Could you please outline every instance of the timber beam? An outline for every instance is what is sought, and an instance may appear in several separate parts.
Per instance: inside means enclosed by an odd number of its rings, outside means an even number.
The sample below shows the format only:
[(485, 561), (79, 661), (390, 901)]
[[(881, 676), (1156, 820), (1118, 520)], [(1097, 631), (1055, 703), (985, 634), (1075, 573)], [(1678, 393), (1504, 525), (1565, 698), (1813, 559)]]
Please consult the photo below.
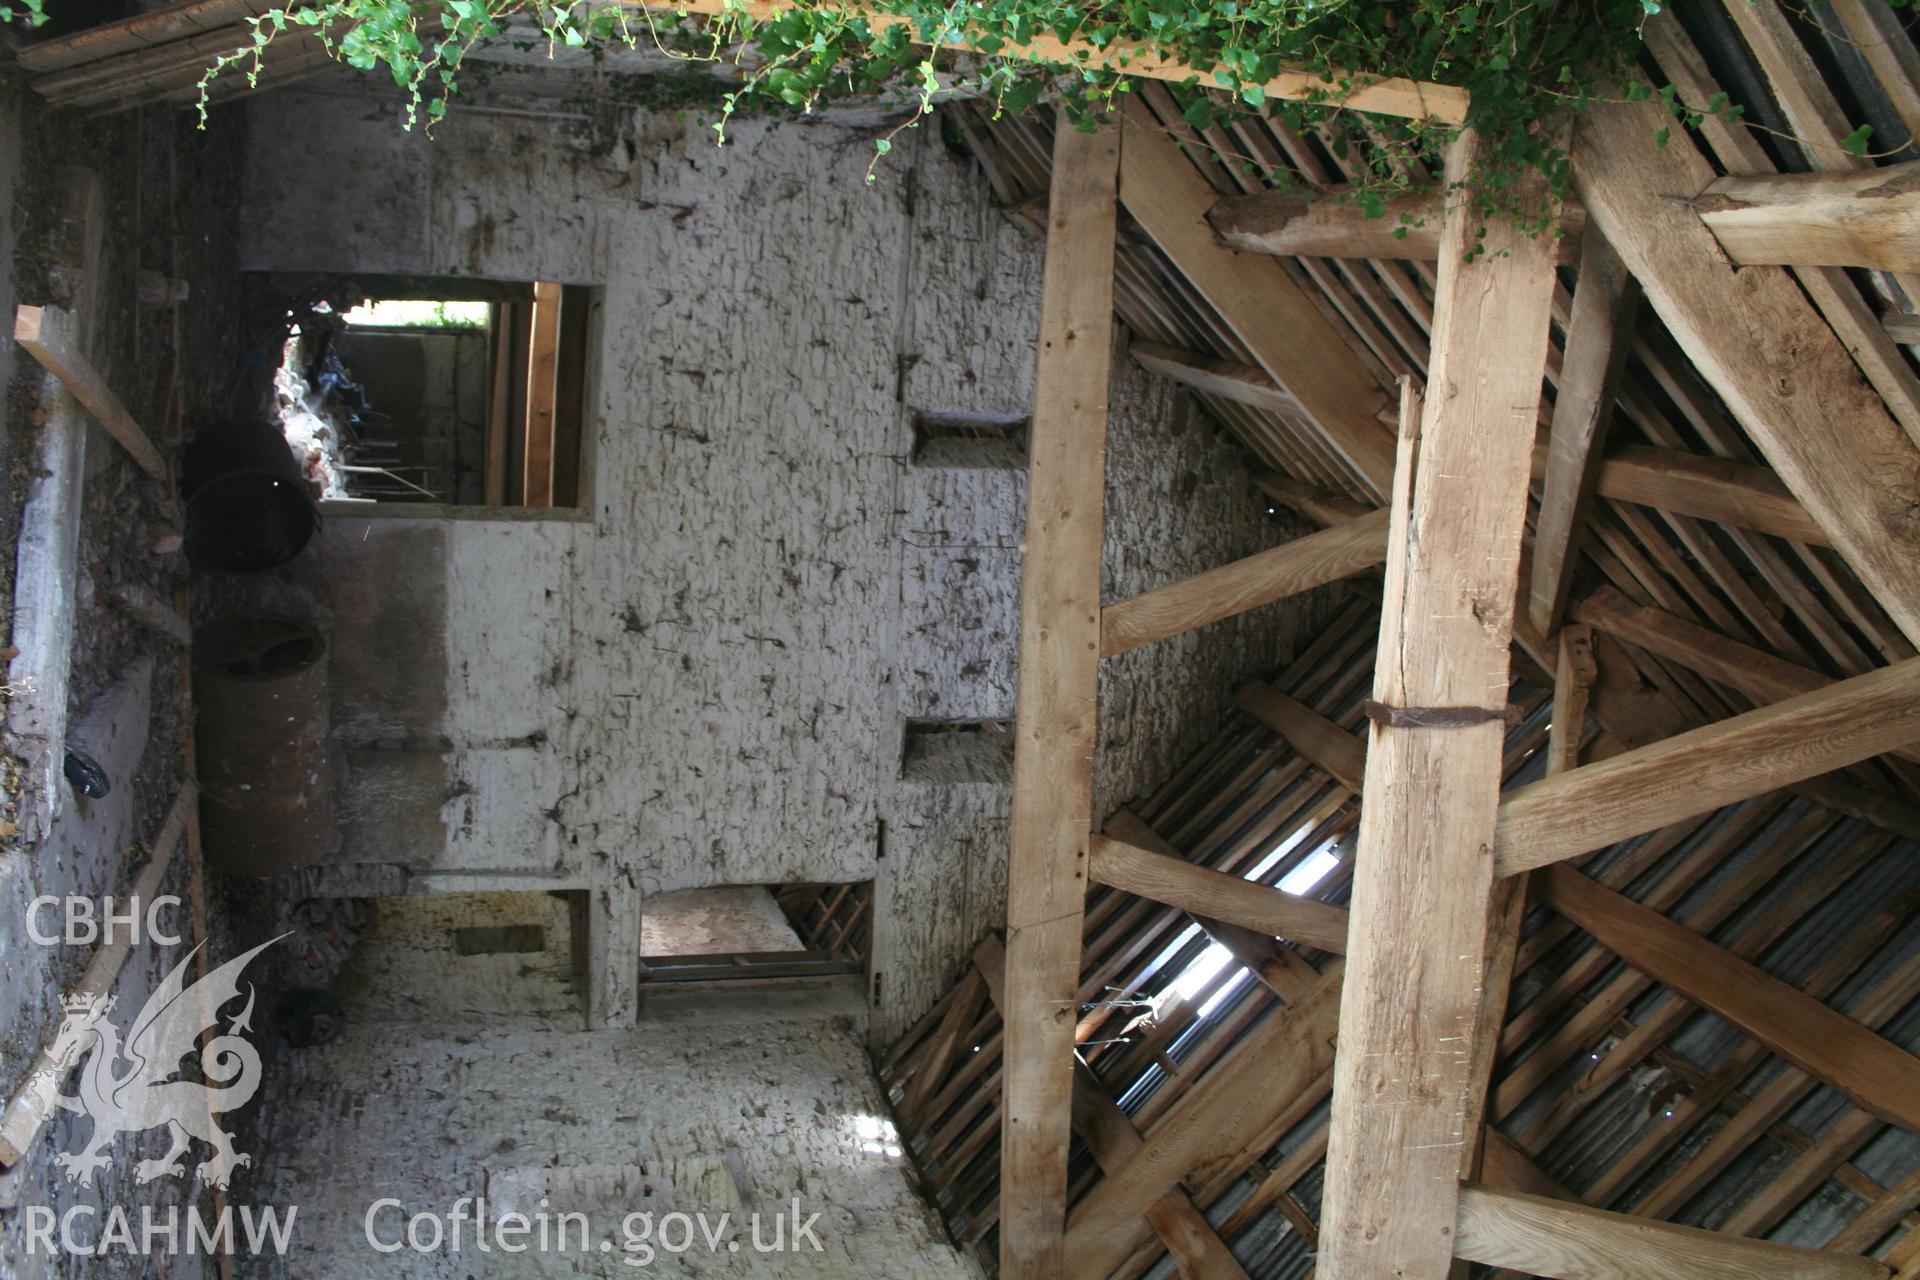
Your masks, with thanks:
[(1920, 271), (1920, 160), (1883, 167), (1724, 176), (1709, 184), (1693, 205), (1730, 260), (1739, 263), (1876, 269), (1899, 273)]
[[(1493, 708), (1492, 714), (1467, 725), (1371, 722), (1351, 910), (1354, 918), (1339, 1034), (1318, 1264), (1325, 1280), (1444, 1276), (1450, 1264), (1481, 1002), (1501, 774), (1516, 582), (1555, 285), (1552, 247), (1496, 219), (1483, 232), (1469, 197), (1446, 217), (1441, 243), (1426, 413), (1403, 409), (1373, 698), (1388, 709)], [(1480, 179), (1489, 145), (1469, 129), (1450, 147), (1446, 177), (1471, 192)], [(1544, 180), (1526, 198), (1546, 198)]]
[[(1884, 167), (1785, 174), (1760, 173), (1723, 176), (1695, 188), (1691, 206), (1717, 242), (1722, 257), (1733, 264), (1882, 269), (1893, 272), (1920, 271), (1920, 160)], [(1264, 191), (1221, 197), (1206, 215), (1223, 245), (1238, 250), (1280, 256), (1436, 261), (1445, 197), (1439, 192), (1414, 193), (1388, 200), (1371, 216), (1358, 200), (1338, 188), (1309, 197), (1290, 192)], [(1570, 205), (1556, 230), (1558, 261), (1565, 266), (1580, 262), (1587, 223), (1586, 210)]]
[(1630, 966), (1725, 1020), (1888, 1123), (1920, 1133), (1920, 1098), (1913, 1085), (1920, 1077), (1920, 1060), (1852, 1019), (1656, 911), (1594, 881), (1562, 863), (1545, 870), (1536, 880), (1543, 902), (1586, 931)]
[(1220, 245), (1205, 217), (1217, 194), (1135, 94), (1129, 95), (1126, 110), (1128, 146), (1122, 151), (1121, 200), (1152, 241), (1233, 332), (1274, 385), (1298, 402), (1300, 412), (1289, 416), (1323, 440), (1379, 498), (1391, 487), (1394, 441), (1378, 415), (1390, 400), (1352, 347), (1278, 262), (1261, 255), (1242, 255)]
[(1597, 104), (1577, 120), (1572, 158), (1575, 187), (1596, 226), (1640, 282), (1648, 302), (1779, 475), (1910, 642), (1920, 642), (1920, 449), (1893, 418), (1880, 394), (1868, 385), (1853, 357), (1784, 269), (1770, 266), (1736, 268), (1725, 260), (1713, 232), (1689, 204), (1672, 200), (1673, 192), (1702, 192), (1717, 176), (1691, 146), (1658, 147), (1653, 137), (1667, 120), (1658, 102)]
[(1179, 908), (1191, 915), (1224, 921), (1261, 934), (1340, 954), (1347, 948), (1348, 912), (1342, 908), (1299, 896), (1101, 834), (1093, 838), (1089, 873), (1092, 880), (1133, 895)]
[(1470, 1184), (1459, 1192), (1460, 1212), (1454, 1247), (1456, 1257), (1531, 1275), (1582, 1280), (1624, 1280), (1657, 1276), (1667, 1280), (1745, 1280), (1762, 1275), (1770, 1280), (1886, 1280), (1890, 1269), (1872, 1259), (1748, 1239), (1615, 1213), (1553, 1199)]
[(1920, 739), (1920, 658), (1914, 658), (1723, 720), (1509, 791), (1499, 806), (1495, 862), (1501, 876), (1563, 861), (1642, 833), (1844, 767)]
[(1096, 735), (1106, 434), (1111, 363), (1117, 181), (1121, 136), (1115, 127), (1084, 133), (1063, 123), (1056, 133), (1029, 459), (1028, 511), (1020, 597), (1019, 666), (1008, 873), (1007, 988), (1003, 1074), (1001, 1274), (1011, 1280), (1050, 1280), (1062, 1272), (1074, 1055), (1073, 1034), (1080, 963)]
[(1383, 508), (1344, 524), (1316, 532), (1216, 569), (1105, 607), (1100, 614), (1100, 656), (1107, 657), (1269, 604), (1379, 565), (1386, 555), (1387, 513)]
[[(1762, 706), (1823, 689), (1837, 683), (1831, 678), (1650, 605), (1639, 605), (1609, 586), (1573, 604), (1572, 616), (1628, 643), (1739, 692)], [(1920, 747), (1895, 747), (1891, 753), (1920, 764)]]

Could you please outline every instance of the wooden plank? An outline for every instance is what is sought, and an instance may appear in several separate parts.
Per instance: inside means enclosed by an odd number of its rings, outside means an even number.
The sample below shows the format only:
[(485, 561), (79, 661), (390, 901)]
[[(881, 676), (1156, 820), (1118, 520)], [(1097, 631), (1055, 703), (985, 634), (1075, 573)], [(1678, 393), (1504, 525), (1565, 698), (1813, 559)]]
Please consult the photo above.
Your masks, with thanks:
[(1251, 681), (1236, 693), (1236, 703), (1245, 711), (1287, 740), (1291, 747), (1334, 777), (1342, 786), (1359, 793), (1364, 781), (1366, 743), (1319, 713), (1261, 681)]
[(1089, 875), (1093, 881), (1197, 915), (1221, 920), (1265, 934), (1340, 954), (1347, 948), (1348, 911), (1163, 854), (1104, 835), (1093, 837)]
[(164, 460), (145, 432), (81, 353), (71, 316), (57, 307), (19, 306), (16, 311), (15, 341), (61, 381), (70, 393), (134, 459), (143, 470), (163, 484), (171, 483)]
[(1547, 446), (1548, 457), (1535, 526), (1528, 596), (1528, 616), (1534, 628), (1544, 636), (1556, 630), (1571, 584), (1584, 508), (1594, 491), (1619, 382), (1631, 344), (1640, 291), (1602, 236), (1595, 232), (1585, 238)]
[(1462, 1187), (1455, 1250), (1460, 1258), (1561, 1280), (1750, 1280), (1761, 1275), (1771, 1280), (1886, 1280), (1890, 1269), (1873, 1260), (1727, 1236), (1708, 1231), (1623, 1215), (1535, 1195), (1496, 1190), (1475, 1184)]
[(39, 73), (88, 64), (109, 56), (161, 45), (242, 22), (265, 7), (247, 0), (192, 0), (104, 24), (70, 35), (30, 45), (18, 51), (16, 61), (23, 70)]
[(1108, 606), (1101, 611), (1101, 657), (1111, 656), (1283, 599), (1380, 565), (1386, 553), (1387, 512), (1382, 509), (1190, 578)]
[(108, 586), (104, 592), (111, 603), (130, 618), (180, 646), (190, 646), (192, 642), (192, 625), (166, 601), (151, 590), (135, 582), (125, 582)]
[[(1505, 724), (1499, 717), (1464, 726), (1416, 727), (1371, 723), (1354, 884), (1348, 978), (1339, 1035), (1319, 1269), (1328, 1280), (1381, 1276), (1440, 1277), (1450, 1268), (1466, 1110), (1479, 1025)], [(1492, 219), (1471, 262), (1465, 259), (1480, 224), (1472, 197), (1487, 144), (1469, 130), (1449, 150), (1447, 177), (1468, 191), (1447, 218), (1440, 248), (1429, 397), (1418, 432), (1404, 425), (1373, 697), (1387, 707), (1503, 709), (1506, 704), (1521, 535), (1555, 284), (1551, 246)]]
[(1122, 163), (1121, 196), (1128, 210), (1196, 291), (1211, 304), (1269, 377), (1300, 403), (1303, 420), (1381, 497), (1391, 483), (1393, 452), (1391, 437), (1378, 418), (1388, 399), (1355, 352), (1279, 264), (1264, 256), (1239, 254), (1220, 245), (1205, 218), (1216, 193), (1140, 102), (1127, 103), (1127, 146)]
[(1764, 467), (1676, 451), (1629, 445), (1613, 452), (1602, 461), (1596, 489), (1600, 496), (1771, 534), (1812, 545), (1829, 545), (1830, 539), (1774, 472)]
[(1690, 146), (1656, 147), (1652, 137), (1667, 121), (1658, 103), (1602, 103), (1579, 115), (1573, 155), (1575, 184), (1592, 220), (1639, 279), (1653, 307), (1777, 472), (1910, 641), (1920, 641), (1920, 449), (1899, 427), (1830, 328), (1781, 267), (1735, 269), (1718, 254), (1718, 242), (1692, 209), (1671, 199), (1672, 192), (1703, 190), (1715, 175)]
[(558, 350), (562, 289), (558, 283), (535, 282), (532, 309), (524, 425), (525, 441), (523, 456), (522, 505), (541, 508), (553, 506), (555, 418), (558, 371)]
[[(1222, 197), (1211, 206), (1207, 217), (1222, 243), (1234, 249), (1277, 256), (1309, 256), (1434, 262), (1438, 257), (1446, 197), (1440, 192), (1415, 192), (1385, 200), (1379, 216), (1369, 216), (1349, 190), (1335, 187), (1310, 195), (1272, 190)], [(1580, 258), (1586, 213), (1575, 204), (1563, 209), (1555, 237), (1556, 260), (1562, 265), (1576, 265)]]
[[(1762, 705), (1829, 687), (1835, 682), (1829, 677), (1652, 606), (1639, 605), (1609, 587), (1576, 602), (1573, 616), (1637, 647), (1736, 690)], [(1920, 764), (1920, 747), (1902, 746), (1890, 752)]]
[(1730, 175), (1716, 179), (1694, 200), (1696, 209), (1729, 258), (1740, 263), (1867, 268), (1898, 272), (1920, 271), (1920, 160), (1885, 167), (1783, 174)]
[(1303, 411), (1298, 401), (1279, 386), (1262, 370), (1202, 354), (1142, 340), (1134, 340), (1129, 349), (1131, 355), (1145, 370), (1172, 379), (1200, 392), (1280, 415), (1298, 415)]
[(1831, 771), (1920, 739), (1920, 657), (1735, 716), (1509, 792), (1500, 805), (1496, 842), (1496, 868), (1502, 876), (1561, 861), (1653, 829)]
[(1100, 569), (1108, 390), (1112, 349), (1113, 265), (1121, 133), (1112, 127), (1085, 134), (1062, 121), (1056, 131), (1033, 418), (1029, 438), (1029, 495), (1020, 601), (1019, 673), (1008, 880), (1008, 949), (1001, 1171), (1001, 1274), (1012, 1280), (1061, 1274), (1077, 988), (1091, 813), (1100, 645)]
[[(1284, 69), (1261, 85), (1267, 98), (1291, 100), (1329, 100), (1348, 109), (1457, 124), (1465, 120), (1470, 95), (1463, 87), (1341, 70), (1327, 72)], [(1110, 40), (1098, 45), (1077, 37), (1066, 41), (1041, 31), (1024, 44), (1008, 42), (994, 56), (1017, 60), (1037, 60), (1108, 69), (1128, 75), (1182, 84), (1211, 78), (1206, 73), (1134, 40)], [(679, 4), (651, 4), (646, 7), (665, 12), (713, 15), (742, 13), (759, 21), (774, 18), (795, 5), (777, 0), (687, 0)], [(867, 21), (876, 31), (906, 26), (915, 41), (922, 43), (915, 18), (864, 9), (855, 4), (848, 12)]]
[(1543, 901), (1582, 928), (1635, 969), (1711, 1011), (1888, 1122), (1920, 1131), (1920, 1096), (1913, 1087), (1920, 1078), (1920, 1060), (1856, 1022), (1663, 915), (1593, 881), (1574, 868), (1556, 864), (1536, 879)]

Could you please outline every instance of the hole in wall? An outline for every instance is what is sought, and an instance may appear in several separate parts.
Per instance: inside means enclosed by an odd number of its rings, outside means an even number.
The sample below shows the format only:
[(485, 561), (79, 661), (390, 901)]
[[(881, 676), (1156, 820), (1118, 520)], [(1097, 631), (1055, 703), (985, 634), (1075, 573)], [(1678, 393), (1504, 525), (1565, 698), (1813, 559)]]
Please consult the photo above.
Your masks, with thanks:
[(913, 423), (914, 437), (912, 459), (917, 466), (971, 469), (1025, 469), (1029, 419), (1024, 415), (979, 413), (953, 410), (922, 409), (915, 412)]

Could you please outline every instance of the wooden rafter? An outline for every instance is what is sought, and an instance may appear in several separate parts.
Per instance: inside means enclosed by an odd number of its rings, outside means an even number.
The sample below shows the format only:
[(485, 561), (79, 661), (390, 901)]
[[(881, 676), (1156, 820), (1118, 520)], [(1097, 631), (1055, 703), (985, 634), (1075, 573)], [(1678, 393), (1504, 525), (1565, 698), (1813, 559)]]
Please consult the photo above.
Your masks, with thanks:
[(1631, 1217), (1538, 1196), (1474, 1185), (1462, 1189), (1456, 1248), (1459, 1258), (1520, 1270), (1523, 1274), (1581, 1280), (1745, 1280), (1763, 1275), (1771, 1280), (1885, 1280), (1890, 1270), (1872, 1259), (1815, 1251)]
[(1544, 636), (1555, 630), (1570, 587), (1584, 507), (1596, 486), (1621, 374), (1632, 343), (1632, 328), (1639, 302), (1639, 290), (1602, 236), (1592, 232), (1585, 239), (1547, 447), (1547, 458), (1531, 556), (1527, 609), (1531, 625)]
[[(1498, 718), (1436, 728), (1372, 723), (1351, 911), (1365, 926), (1351, 931), (1321, 1229), (1320, 1273), (1332, 1280), (1377, 1276), (1440, 1277), (1449, 1267), (1462, 1161), (1464, 1111), (1479, 1016), (1505, 724)], [(1459, 211), (1449, 216), (1442, 238), (1428, 409), (1418, 424), (1404, 422), (1373, 697), (1387, 708), (1504, 708), (1522, 523), (1554, 287), (1553, 253), (1544, 242), (1498, 224), (1487, 228), (1483, 252), (1465, 260), (1479, 220)], [(1486, 144), (1468, 131), (1448, 154), (1449, 180), (1473, 184)]]
[(1669, 198), (1673, 191), (1702, 190), (1715, 175), (1690, 146), (1657, 147), (1652, 138), (1664, 121), (1659, 106), (1648, 103), (1599, 104), (1580, 117), (1573, 153), (1575, 184), (1591, 218), (1640, 281), (1651, 305), (1771, 463), (1909, 641), (1920, 641), (1920, 450), (1894, 420), (1829, 327), (1782, 268), (1759, 266), (1736, 270), (1721, 259), (1713, 234), (1690, 208)]
[(1114, 237), (1121, 134), (1114, 126), (1086, 134), (1063, 123), (1056, 135), (1033, 416), (1029, 437), (1028, 513), (1020, 599), (1019, 673), (1008, 880), (1006, 1043), (1002, 1176), (1001, 1274), (1012, 1280), (1057, 1276), (1062, 1269), (1076, 993), (1092, 808), (1092, 760), (1096, 739), (1105, 448), (1112, 341)]
[(1101, 654), (1109, 657), (1291, 596), (1377, 566), (1385, 556), (1387, 513), (1382, 509), (1334, 527), (1310, 534), (1222, 567), (1105, 607), (1101, 619)]
[(1139, 896), (1178, 907), (1194, 915), (1222, 921), (1331, 952), (1346, 951), (1349, 918), (1346, 910), (1196, 865), (1188, 861), (1106, 836), (1095, 836), (1089, 875), (1094, 881)]
[(1601, 885), (1565, 864), (1547, 869), (1540, 877), (1543, 900), (1589, 933), (1629, 964), (1734, 1024), (1774, 1051), (1889, 1122), (1920, 1132), (1920, 1103), (1913, 1086), (1920, 1077), (1920, 1060), (1859, 1024), (1663, 915)]
[(1302, 418), (1378, 497), (1391, 485), (1393, 441), (1378, 416), (1389, 401), (1385, 391), (1309, 297), (1275, 261), (1259, 255), (1243, 255), (1220, 246), (1204, 217), (1216, 193), (1142, 104), (1130, 101), (1126, 110), (1130, 145), (1123, 156), (1121, 194), (1126, 208), (1192, 287), (1207, 300), (1277, 386), (1299, 403)]

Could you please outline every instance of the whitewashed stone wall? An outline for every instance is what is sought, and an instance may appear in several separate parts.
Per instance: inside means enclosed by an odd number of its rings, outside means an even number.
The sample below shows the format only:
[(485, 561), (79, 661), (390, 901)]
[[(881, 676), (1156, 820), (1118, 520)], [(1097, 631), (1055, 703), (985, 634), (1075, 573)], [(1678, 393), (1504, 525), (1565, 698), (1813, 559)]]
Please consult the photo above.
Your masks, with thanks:
[[(858, 988), (836, 983), (795, 991), (664, 992), (649, 998), (644, 1025), (632, 1031), (582, 1031), (568, 979), (566, 908), (538, 894), (461, 895), (388, 900), (341, 978), (345, 1032), (330, 1045), (282, 1051), (262, 1123), (259, 1167), (248, 1174), (248, 1201), (298, 1210), (290, 1254), (243, 1263), (259, 1280), (439, 1280), (721, 1275), (806, 1280), (968, 1280), (982, 1272), (946, 1240), (934, 1212), (917, 1197), (856, 1029), (863, 1015)], [(470, 1220), (460, 1250), (378, 1252), (368, 1244), (368, 1209), (382, 1196), (402, 1202), (374, 1216), (374, 1238), (390, 1245), (416, 1212), (448, 1217), (462, 1198), (485, 1198), (489, 1222), (507, 1213), (584, 1214), (591, 1232), (583, 1253), (578, 1229), (516, 1254), (477, 1251)], [(546, 951), (458, 956), (450, 942), (455, 928), (539, 925)], [(691, 1249), (663, 1218), (702, 1213), (715, 1245), (696, 1227)], [(811, 1233), (793, 1235), (795, 1202)], [(785, 1251), (755, 1251), (774, 1243), (776, 1214)]]
[[(270, 94), (253, 105), (244, 260), (253, 269), (382, 271), (550, 279), (601, 286), (590, 381), (590, 508), (580, 520), (333, 518), (311, 555), (267, 593), (301, 602), (335, 626), (335, 725), (349, 764), (341, 795), (342, 863), (631, 874), (644, 894), (707, 884), (877, 879), (874, 1039), (884, 1042), (925, 1010), (1004, 910), (1005, 786), (901, 782), (904, 720), (1010, 718), (1023, 486), (1018, 471), (926, 468), (910, 461), (915, 409), (1022, 415), (1030, 405), (1042, 246), (992, 208), (985, 182), (927, 126), (904, 136), (867, 185), (873, 134), (822, 123), (739, 121), (722, 151), (699, 116), (636, 113), (612, 142), (559, 115), (454, 113), (433, 143), (400, 133), (392, 107), (334, 91)], [(1116, 363), (1105, 590), (1112, 599), (1180, 578), (1290, 536), (1265, 522), (1240, 448), (1123, 359)], [(1104, 672), (1100, 812), (1147, 788), (1218, 727), (1236, 681), (1274, 667), (1311, 610), (1278, 608), (1114, 660)], [(516, 73), (501, 71), (489, 101), (511, 101)], [(527, 76), (528, 102), (548, 91)]]

